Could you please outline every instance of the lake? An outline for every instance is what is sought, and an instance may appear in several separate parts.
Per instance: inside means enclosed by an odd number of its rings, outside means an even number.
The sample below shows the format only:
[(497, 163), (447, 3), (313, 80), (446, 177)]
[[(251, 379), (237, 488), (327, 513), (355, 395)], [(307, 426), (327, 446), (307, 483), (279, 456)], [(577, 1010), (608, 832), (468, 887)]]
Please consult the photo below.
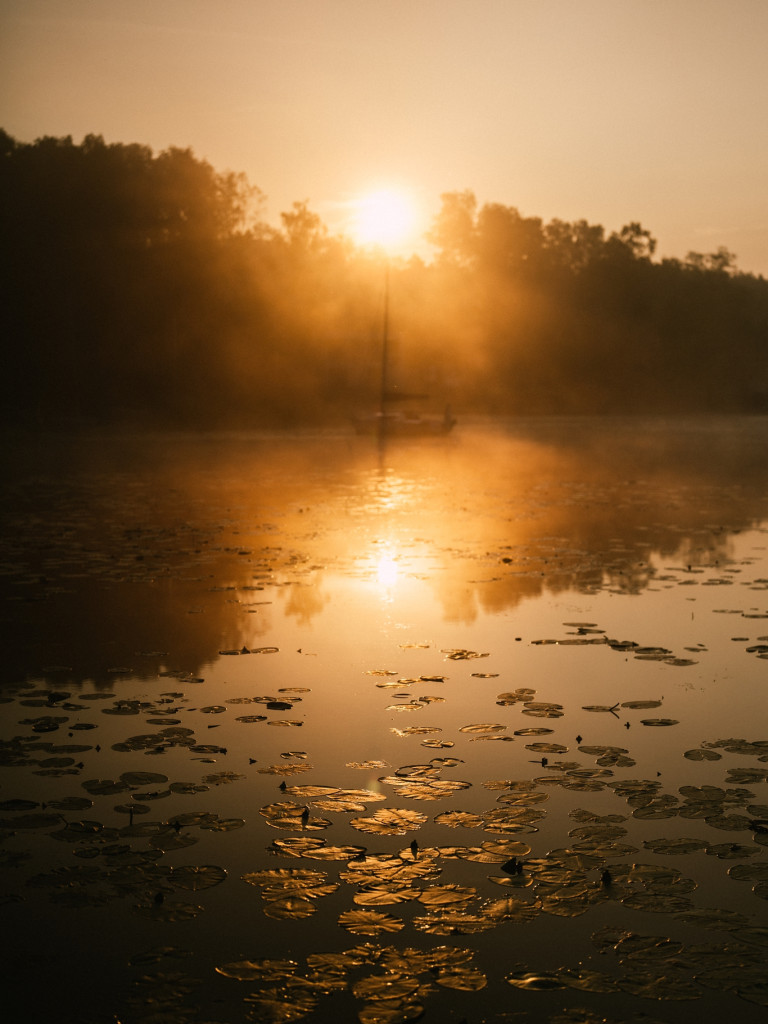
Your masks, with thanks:
[(116, 1024), (279, 1022), (609, 1022), (763, 1021), (768, 991), (768, 419), (720, 418), (552, 418), (463, 422), (446, 438), (378, 442), (344, 433), (12, 435), (3, 438), (2, 612), (6, 639), (0, 674), (0, 809), (5, 995), (16, 1020)]

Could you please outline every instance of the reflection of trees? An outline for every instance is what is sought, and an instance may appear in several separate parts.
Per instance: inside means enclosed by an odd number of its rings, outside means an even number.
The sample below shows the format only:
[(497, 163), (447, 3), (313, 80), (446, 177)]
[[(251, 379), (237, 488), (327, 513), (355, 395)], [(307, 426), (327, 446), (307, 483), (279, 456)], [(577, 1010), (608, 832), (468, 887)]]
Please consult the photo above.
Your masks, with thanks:
[(518, 433), (499, 443), (489, 443), (486, 435), (478, 434), (476, 451), (467, 440), (457, 479), (462, 497), (446, 514), (455, 543), (443, 542), (452, 552), (445, 571), (434, 578), (433, 586), (448, 620), (472, 621), (480, 611), (499, 612), (546, 591), (593, 590), (608, 586), (626, 593), (639, 593), (654, 579), (650, 564), (654, 557), (675, 558), (681, 566), (715, 565), (728, 559), (729, 531), (746, 528), (768, 515), (768, 427), (760, 421), (679, 421), (662, 428), (655, 421), (591, 420), (522, 422)]
[(320, 613), (331, 599), (330, 595), (323, 592), (321, 579), (320, 575), (314, 580), (303, 582), (296, 582), (288, 589), (284, 607), (284, 612), (287, 617), (294, 617), (300, 625), (308, 625), (314, 616)]
[[(635, 530), (631, 522), (621, 549), (605, 544), (605, 530), (619, 531), (624, 523), (616, 520), (592, 523), (572, 517), (569, 524), (574, 533), (567, 540), (564, 536), (555, 548), (548, 539), (537, 544), (535, 533), (529, 534), (525, 543), (504, 545), (472, 560), (455, 557), (442, 573), (434, 578), (432, 585), (446, 621), (470, 623), (482, 613), (498, 614), (513, 608), (525, 600), (547, 593), (558, 595), (567, 591), (592, 592), (607, 588), (627, 594), (639, 594), (655, 580), (655, 574), (650, 562), (654, 556), (677, 556), (681, 566), (718, 563), (727, 557), (728, 537), (711, 534), (704, 545), (690, 546), (681, 530), (670, 543), (670, 530)], [(565, 525), (558, 515), (559, 526)]]
[(384, 545), (393, 561), (427, 581), (448, 621), (471, 622), (482, 613), (499, 613), (541, 593), (611, 588), (637, 594), (652, 581), (649, 564), (656, 555), (693, 568), (727, 561), (731, 534), (768, 517), (768, 424), (758, 420), (677, 421), (670, 426), (650, 420), (553, 420), (517, 421), (513, 428), (464, 427), (446, 441), (391, 444), (381, 458), (374, 444), (342, 435), (309, 437), (184, 436), (50, 438), (25, 444), (17, 438), (4, 454), (2, 615), (11, 643), (3, 663), (2, 679), (15, 681), (50, 665), (72, 666), (72, 678), (112, 684), (111, 667), (127, 667), (141, 677), (165, 668), (196, 674), (221, 651), (276, 643), (283, 615), (305, 627), (333, 600), (332, 573), (373, 574)]
[[(192, 582), (170, 578), (155, 582), (106, 581), (82, 578), (75, 580), (31, 581), (23, 585), (5, 584), (6, 619), (13, 641), (4, 657), (0, 680), (20, 680), (27, 674), (37, 676), (55, 665), (58, 670), (53, 676), (60, 681), (90, 681), (97, 685), (111, 686), (127, 671), (140, 679), (155, 676), (160, 669), (195, 675), (223, 649), (256, 646), (255, 639), (265, 631), (264, 623), (246, 614), (227, 591), (211, 590), (209, 579)], [(20, 591), (26, 598), (18, 601)]]

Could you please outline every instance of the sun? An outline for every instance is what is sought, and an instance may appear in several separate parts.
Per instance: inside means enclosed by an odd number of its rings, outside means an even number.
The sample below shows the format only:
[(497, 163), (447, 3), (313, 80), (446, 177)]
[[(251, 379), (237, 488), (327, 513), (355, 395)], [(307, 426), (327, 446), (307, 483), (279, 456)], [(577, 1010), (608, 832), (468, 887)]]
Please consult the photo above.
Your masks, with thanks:
[(359, 244), (380, 246), (385, 248), (402, 244), (414, 230), (416, 215), (412, 201), (405, 191), (389, 188), (382, 188), (362, 196), (353, 205), (354, 215), (353, 233)]

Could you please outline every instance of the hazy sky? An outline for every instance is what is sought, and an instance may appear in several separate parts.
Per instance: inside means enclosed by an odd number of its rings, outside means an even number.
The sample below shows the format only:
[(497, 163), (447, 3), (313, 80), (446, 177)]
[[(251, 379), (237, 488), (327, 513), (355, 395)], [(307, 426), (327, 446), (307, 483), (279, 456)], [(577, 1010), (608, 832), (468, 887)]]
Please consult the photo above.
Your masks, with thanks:
[(742, 270), (768, 274), (768, 0), (0, 0), (0, 126), (22, 142), (46, 135), (102, 134), (108, 142), (142, 142), (158, 151), (172, 145), (188, 147), (219, 170), (241, 170), (267, 195), (269, 220), (303, 198), (336, 231), (350, 199), (382, 184), (405, 186), (420, 204), (426, 229), (444, 191), (472, 189), (480, 200), (515, 206), (524, 214), (602, 224), (610, 231), (637, 219), (659, 239), (659, 255), (684, 257), (689, 250), (710, 252), (723, 244), (736, 253)]

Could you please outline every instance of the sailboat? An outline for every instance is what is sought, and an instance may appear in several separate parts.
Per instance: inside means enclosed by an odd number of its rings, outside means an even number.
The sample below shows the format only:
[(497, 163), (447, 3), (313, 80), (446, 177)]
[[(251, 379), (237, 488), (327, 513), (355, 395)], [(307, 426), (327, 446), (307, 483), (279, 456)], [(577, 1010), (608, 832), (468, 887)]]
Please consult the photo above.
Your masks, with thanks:
[(456, 420), (447, 404), (442, 415), (421, 413), (407, 407), (405, 403), (426, 399), (426, 395), (401, 392), (397, 387), (390, 386), (388, 377), (389, 349), (389, 264), (385, 271), (384, 306), (382, 332), (381, 374), (379, 408), (371, 413), (354, 417), (353, 422), (357, 434), (375, 434), (381, 439), (392, 436), (407, 437), (436, 436), (448, 434), (456, 424)]
[(374, 413), (353, 417), (356, 434), (373, 434), (382, 437), (417, 437), (445, 435), (451, 431), (456, 424), (456, 420), (451, 411), (450, 406), (446, 406), (443, 414), (425, 414), (409, 410), (394, 410), (388, 407), (390, 402), (402, 400), (400, 395), (387, 397), (387, 404)]

